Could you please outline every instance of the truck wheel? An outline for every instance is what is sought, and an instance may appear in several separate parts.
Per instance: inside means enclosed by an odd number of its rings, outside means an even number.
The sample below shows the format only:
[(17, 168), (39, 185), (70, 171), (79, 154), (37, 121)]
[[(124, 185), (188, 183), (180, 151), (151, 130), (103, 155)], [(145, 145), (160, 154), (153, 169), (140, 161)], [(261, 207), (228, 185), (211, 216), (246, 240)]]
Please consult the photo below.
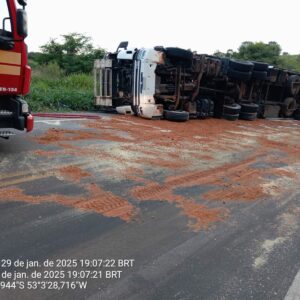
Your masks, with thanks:
[(290, 96), (294, 96), (298, 94), (300, 90), (300, 77), (297, 75), (290, 75), (287, 82), (288, 91)]
[(280, 69), (278, 70), (277, 79), (277, 83), (281, 84), (285, 84), (288, 74), (286, 70), (282, 70)]
[(244, 113), (257, 113), (259, 109), (259, 105), (258, 105), (254, 103), (242, 103), (241, 106), (241, 111), (239, 112)]
[(269, 69), (268, 70), (268, 80), (271, 82), (276, 82), (277, 80), (278, 75), (279, 71), (277, 68), (271, 68)]
[(228, 105), (223, 105), (223, 115), (234, 115), (239, 114), (241, 110), (241, 106), (238, 104), (232, 104)]
[(240, 119), (247, 120), (251, 121), (256, 119), (257, 117), (257, 112), (255, 113), (251, 113), (241, 112), (239, 116)]
[(230, 59), (228, 58), (221, 58), (221, 68), (224, 73), (226, 73), (229, 68), (229, 63)]
[(184, 122), (188, 120), (189, 120), (189, 113), (185, 111), (174, 111), (164, 110), (164, 115), (165, 119), (169, 120), (170, 121)]
[(261, 80), (266, 80), (268, 76), (266, 71), (258, 71), (254, 70), (253, 72), (252, 70), (252, 79)]
[(229, 69), (227, 75), (232, 78), (235, 79), (246, 81), (250, 79), (251, 78), (251, 74), (253, 74), (249, 71), (245, 72), (246, 71), (241, 72), (243, 71), (232, 70), (234, 69)]
[(254, 66), (255, 65), (251, 62), (247, 61), (243, 61), (232, 59), (230, 59), (229, 64), (230, 68), (237, 71), (244, 72), (251, 72), (253, 70)]
[(285, 99), (281, 107), (280, 115), (284, 117), (291, 117), (294, 113), (296, 109), (297, 105), (295, 98), (291, 97), (289, 97)]
[(204, 118), (210, 117), (214, 115), (214, 102), (210, 99), (203, 98), (201, 99), (196, 100), (197, 114), (197, 118), (203, 119)]
[(254, 68), (253, 70), (257, 71), (266, 72), (268, 71), (269, 65), (267, 63), (252, 61), (253, 65), (254, 63)]
[(138, 106), (136, 105), (131, 104), (131, 108), (135, 116), (138, 116)]
[(193, 56), (192, 52), (187, 50), (175, 47), (169, 47), (167, 48), (166, 49), (166, 53), (167, 57), (169, 57), (183, 60), (187, 60), (191, 61), (193, 57)]
[(227, 120), (231, 121), (235, 121), (238, 120), (239, 116), (239, 114), (234, 114), (236, 115), (230, 114), (223, 114), (222, 117)]
[(295, 110), (294, 115), (294, 119), (296, 120), (300, 120), (300, 108), (299, 108)]

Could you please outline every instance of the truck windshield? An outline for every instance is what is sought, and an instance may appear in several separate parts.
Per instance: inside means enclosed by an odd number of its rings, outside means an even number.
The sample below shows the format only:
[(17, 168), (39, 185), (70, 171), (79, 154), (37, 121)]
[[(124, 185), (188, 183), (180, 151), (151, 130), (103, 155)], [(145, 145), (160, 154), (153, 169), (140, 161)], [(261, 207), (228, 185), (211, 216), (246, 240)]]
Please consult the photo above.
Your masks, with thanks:
[(1, 20), (0, 29), (0, 36), (8, 37), (12, 37), (12, 31), (11, 20), (8, 5), (8, 1), (6, 0), (0, 0), (0, 22)]

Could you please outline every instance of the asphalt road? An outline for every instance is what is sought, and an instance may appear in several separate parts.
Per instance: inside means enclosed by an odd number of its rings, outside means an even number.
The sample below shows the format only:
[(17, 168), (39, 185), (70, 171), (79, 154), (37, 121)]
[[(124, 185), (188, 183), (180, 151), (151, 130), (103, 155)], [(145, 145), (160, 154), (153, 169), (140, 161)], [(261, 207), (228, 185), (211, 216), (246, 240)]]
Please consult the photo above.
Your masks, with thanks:
[[(261, 120), (253, 122), (231, 122), (223, 120), (192, 120), (185, 124), (176, 124), (165, 121), (148, 121), (129, 116), (102, 115), (100, 120), (77, 120), (38, 118), (34, 132), (29, 135), (22, 133), (8, 140), (0, 140), (0, 273), (0, 299), (239, 299), (297, 299), (297, 274), (300, 269), (300, 121)], [(289, 289), (296, 297), (287, 296)]]

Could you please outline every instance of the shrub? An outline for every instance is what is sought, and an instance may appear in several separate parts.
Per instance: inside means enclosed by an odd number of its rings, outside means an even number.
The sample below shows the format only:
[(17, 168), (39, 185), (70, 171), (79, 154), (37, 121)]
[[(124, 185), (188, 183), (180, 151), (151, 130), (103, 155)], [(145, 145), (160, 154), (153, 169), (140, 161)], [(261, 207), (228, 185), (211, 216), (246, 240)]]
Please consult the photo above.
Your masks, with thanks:
[(69, 110), (80, 111), (91, 110), (93, 107), (93, 77), (89, 74), (74, 74), (65, 76), (57, 64), (51, 64), (47, 65), (42, 65), (34, 66), (30, 94), (26, 96), (26, 98), (33, 112), (44, 111), (71, 111)]

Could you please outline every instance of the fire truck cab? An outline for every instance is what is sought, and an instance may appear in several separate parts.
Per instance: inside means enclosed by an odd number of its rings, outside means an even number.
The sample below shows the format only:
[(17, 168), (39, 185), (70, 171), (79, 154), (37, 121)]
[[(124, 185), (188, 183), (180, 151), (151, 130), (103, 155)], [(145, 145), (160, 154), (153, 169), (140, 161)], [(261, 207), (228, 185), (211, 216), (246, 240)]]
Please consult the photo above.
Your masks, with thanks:
[(31, 76), (31, 69), (28, 65), (27, 56), (27, 46), (24, 41), (27, 36), (27, 15), (25, 9), (28, 0), (0, 0), (0, 19), (1, 23), (0, 28), (0, 137), (7, 138), (15, 133), (10, 129), (25, 130), (28, 132), (33, 129), (33, 117), (30, 112), (27, 102), (21, 97), (29, 93)]

